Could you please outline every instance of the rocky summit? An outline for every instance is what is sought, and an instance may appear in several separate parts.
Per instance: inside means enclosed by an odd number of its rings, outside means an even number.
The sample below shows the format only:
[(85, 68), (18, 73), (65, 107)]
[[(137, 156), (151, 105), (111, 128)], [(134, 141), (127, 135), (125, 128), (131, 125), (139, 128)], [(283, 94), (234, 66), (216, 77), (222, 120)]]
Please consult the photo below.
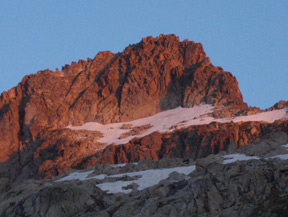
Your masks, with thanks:
[(92, 59), (82, 60), (63, 66), (61, 70), (52, 71), (47, 69), (25, 77), (17, 86), (0, 95), (0, 216), (283, 216), (287, 211), (287, 190), (288, 186), (287, 161), (288, 101), (280, 101), (270, 108), (265, 110), (249, 106), (244, 102), (237, 80), (231, 73), (213, 65), (200, 43), (187, 40), (181, 41), (174, 35), (161, 35), (155, 38), (151, 37), (143, 38), (140, 42), (126, 47), (123, 52), (115, 54), (108, 51), (100, 52)]

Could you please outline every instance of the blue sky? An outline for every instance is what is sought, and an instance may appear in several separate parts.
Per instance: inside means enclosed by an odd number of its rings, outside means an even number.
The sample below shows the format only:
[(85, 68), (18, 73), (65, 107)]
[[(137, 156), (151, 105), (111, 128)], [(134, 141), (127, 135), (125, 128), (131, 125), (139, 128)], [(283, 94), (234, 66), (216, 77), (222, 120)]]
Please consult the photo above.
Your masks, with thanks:
[(108, 50), (115, 52), (121, 52), (126, 46), (139, 42), (142, 38), (150, 35), (157, 36), (162, 33), (166, 34), (173, 33), (179, 36), (181, 40), (187, 39), (202, 43), (207, 54), (214, 65), (223, 67), (225, 71), (230, 71), (238, 80), (244, 99), (249, 105), (264, 108), (269, 107), (281, 99), (288, 100), (288, 14), (288, 0), (271, 1), (265, 0), (236, 0), (232, 1), (198, 0), (185, 1), (159, 0), (132, 1), (124, 0), (105, 1), (89, 0), (82, 1), (70, 0), (51, 0), (47, 1), (17, 0), (10, 1), (2, 0), (0, 10), (0, 26), (1, 30), (0, 51), (0, 93), (17, 85), (26, 74), (31, 74), (47, 68), (54, 70), (79, 59), (93, 58), (99, 51)]

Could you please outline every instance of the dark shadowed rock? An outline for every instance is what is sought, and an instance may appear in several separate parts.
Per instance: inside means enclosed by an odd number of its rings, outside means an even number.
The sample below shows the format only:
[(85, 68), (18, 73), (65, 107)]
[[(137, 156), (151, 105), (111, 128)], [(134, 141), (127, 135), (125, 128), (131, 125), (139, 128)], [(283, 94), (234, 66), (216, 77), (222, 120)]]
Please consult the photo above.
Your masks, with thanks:
[[(19, 195), (20, 192), (8, 203), (3, 202), (1, 205), (1, 216), (47, 216), (51, 217), (58, 216), (74, 216), (89, 211), (98, 211), (104, 208), (103, 201), (100, 201), (99, 196), (97, 196), (97, 190), (94, 186), (96, 184), (78, 184), (74, 182), (70, 182), (68, 183), (55, 184), (41, 188), (41, 185), (30, 187), (31, 192), (27, 192), (23, 199)], [(22, 185), (22, 189), (26, 188)], [(11, 193), (7, 193), (11, 197)], [(9, 196), (8, 195), (6, 199), (8, 200)], [(37, 188), (41, 190), (36, 190)], [(100, 192), (98, 189), (98, 193)]]

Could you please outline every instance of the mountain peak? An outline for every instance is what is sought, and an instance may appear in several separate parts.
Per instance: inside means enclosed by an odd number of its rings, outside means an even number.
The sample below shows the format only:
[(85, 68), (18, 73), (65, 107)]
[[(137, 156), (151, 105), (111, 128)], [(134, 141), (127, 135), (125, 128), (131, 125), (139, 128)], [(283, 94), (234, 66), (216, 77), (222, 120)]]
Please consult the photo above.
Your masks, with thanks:
[[(26, 76), (19, 85), (1, 96), (0, 105), (0, 126), (6, 126), (1, 128), (0, 135), (1, 146), (0, 161), (7, 161), (14, 152), (18, 156), (21, 150), (22, 156), (32, 151), (36, 157), (41, 155), (41, 150), (51, 147), (52, 143), (58, 144), (62, 137), (66, 141), (67, 137), (62, 134), (52, 138), (53, 133), (70, 125), (80, 125), (90, 121), (105, 124), (129, 121), (154, 115), (160, 112), (179, 107), (194, 107), (202, 103), (211, 104), (217, 107), (224, 106), (226, 110), (218, 115), (228, 117), (248, 107), (243, 101), (236, 78), (230, 73), (225, 71), (220, 67), (215, 67), (207, 56), (201, 43), (186, 40), (180, 41), (178, 36), (172, 35), (161, 35), (155, 38), (150, 36), (142, 39), (139, 43), (126, 47), (123, 52), (115, 54), (108, 51), (98, 53), (94, 59), (80, 60), (64, 66), (61, 71), (44, 70), (32, 75)], [(43, 168), (52, 163), (46, 159)]]
[(163, 40), (176, 41), (180, 42), (180, 41), (179, 37), (174, 34), (170, 34), (164, 35), (166, 34), (160, 34), (158, 37), (148, 36), (144, 38), (143, 37), (141, 42), (146, 43), (151, 43), (151, 41), (157, 42), (155, 41)]

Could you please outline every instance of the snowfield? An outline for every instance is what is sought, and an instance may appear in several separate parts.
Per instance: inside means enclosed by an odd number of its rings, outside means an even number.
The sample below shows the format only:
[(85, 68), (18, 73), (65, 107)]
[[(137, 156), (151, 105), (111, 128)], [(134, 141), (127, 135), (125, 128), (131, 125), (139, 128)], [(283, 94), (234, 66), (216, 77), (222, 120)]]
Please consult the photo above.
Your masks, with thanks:
[[(260, 121), (265, 122), (272, 123), (277, 120), (284, 118), (288, 118), (287, 108), (283, 109), (259, 113), (254, 115), (246, 116), (241, 116), (233, 118), (217, 119), (208, 116), (209, 113), (213, 112), (214, 107), (208, 104), (203, 104), (190, 108), (184, 108), (180, 107), (166, 111), (160, 112), (152, 116), (127, 122), (117, 123), (113, 123), (105, 125), (99, 123), (93, 122), (88, 122), (81, 126), (69, 126), (66, 128), (73, 130), (81, 130), (98, 131), (102, 133), (103, 137), (98, 140), (100, 142), (108, 145), (113, 144), (126, 144), (131, 140), (136, 137), (143, 137), (157, 131), (160, 132), (170, 132), (176, 129), (186, 128), (190, 126), (196, 125), (200, 125), (209, 124), (212, 122), (226, 123), (229, 122), (237, 122)], [(152, 126), (141, 134), (131, 135), (124, 138), (120, 136), (131, 132), (133, 128), (142, 126), (148, 125)], [(126, 125), (126, 126), (130, 125), (129, 129), (126, 127), (122, 127)]]
[(126, 193), (130, 193), (133, 189), (127, 189), (123, 188), (135, 182), (138, 186), (138, 190), (142, 190), (157, 184), (162, 180), (168, 178), (170, 173), (175, 172), (181, 173), (187, 175), (195, 170), (195, 165), (191, 165), (193, 166), (181, 167), (170, 168), (160, 169), (153, 169), (141, 171), (127, 173), (123, 173), (110, 176), (103, 174), (87, 177), (94, 172), (93, 171), (83, 172), (76, 172), (71, 174), (56, 181), (57, 182), (67, 181), (72, 180), (82, 180), (95, 179), (102, 180), (108, 177), (121, 177), (128, 176), (130, 177), (139, 176), (140, 178), (130, 181), (124, 181), (108, 182), (102, 183), (97, 185), (100, 189), (109, 193), (120, 193), (118, 192)]
[(244, 161), (256, 159), (255, 160), (261, 159), (259, 157), (253, 156), (248, 156), (244, 154), (241, 154), (237, 153), (235, 154), (225, 155), (223, 156), (224, 158), (223, 164), (228, 164), (238, 161)]
[[(273, 156), (271, 157), (267, 157), (270, 158), (278, 158), (282, 160), (288, 160), (288, 154), (282, 154), (280, 155)], [(284, 147), (288, 152), (288, 144), (284, 145), (281, 147)]]
[(94, 172), (92, 171), (88, 171), (86, 172), (77, 172), (69, 174), (69, 175), (58, 180), (56, 181), (58, 182), (63, 181), (78, 180), (82, 180), (80, 181), (87, 180), (87, 176), (88, 176)]
[[(135, 180), (131, 181), (124, 181), (110, 182), (102, 183), (97, 185), (95, 185), (101, 189), (101, 190), (106, 191), (109, 193), (117, 193), (121, 192), (124, 193), (128, 193), (132, 192), (132, 189), (128, 189), (122, 188), (134, 183), (138, 185), (138, 190), (142, 190), (149, 187), (153, 186), (159, 183), (160, 181), (165, 179), (169, 177), (169, 174), (175, 171), (179, 173), (181, 173), (187, 175), (195, 170), (196, 167), (193, 164), (192, 166), (182, 167), (159, 169), (140, 171), (128, 173), (119, 174), (110, 176), (111, 177), (122, 177), (126, 175), (131, 177), (136, 176), (141, 176), (141, 177)], [(90, 177), (93, 178), (100, 178), (97, 176), (95, 177)]]
[[(138, 190), (142, 190), (146, 188), (151, 187), (157, 184), (161, 181), (169, 177), (172, 172), (176, 172), (187, 175), (194, 171), (197, 167), (194, 165), (183, 167), (168, 168), (160, 169), (152, 169), (134, 172), (123, 173), (114, 175), (110, 175), (103, 174), (91, 176), (94, 171), (78, 172), (74, 172), (67, 176), (60, 179), (56, 180), (56, 182), (68, 181), (73, 180), (81, 180), (83, 181), (91, 179), (103, 180), (109, 177), (119, 177), (119, 178), (127, 176), (131, 177), (135, 177), (135, 180), (129, 181), (124, 181), (120, 180), (113, 182), (105, 182), (95, 185), (100, 188), (100, 189), (109, 193), (128, 193), (132, 192), (132, 189), (126, 187), (134, 183), (138, 185)], [(236, 154), (223, 155), (222, 157), (223, 159), (222, 164), (229, 164), (238, 161), (258, 160), (262, 158), (255, 156), (248, 156), (244, 154), (234, 153)], [(278, 158), (282, 160), (288, 160), (288, 154), (282, 154), (278, 155), (265, 158), (265, 159), (274, 158)], [(116, 167), (121, 167), (127, 164), (120, 164), (118, 165), (110, 165)], [(288, 144), (282, 146), (288, 151)]]

